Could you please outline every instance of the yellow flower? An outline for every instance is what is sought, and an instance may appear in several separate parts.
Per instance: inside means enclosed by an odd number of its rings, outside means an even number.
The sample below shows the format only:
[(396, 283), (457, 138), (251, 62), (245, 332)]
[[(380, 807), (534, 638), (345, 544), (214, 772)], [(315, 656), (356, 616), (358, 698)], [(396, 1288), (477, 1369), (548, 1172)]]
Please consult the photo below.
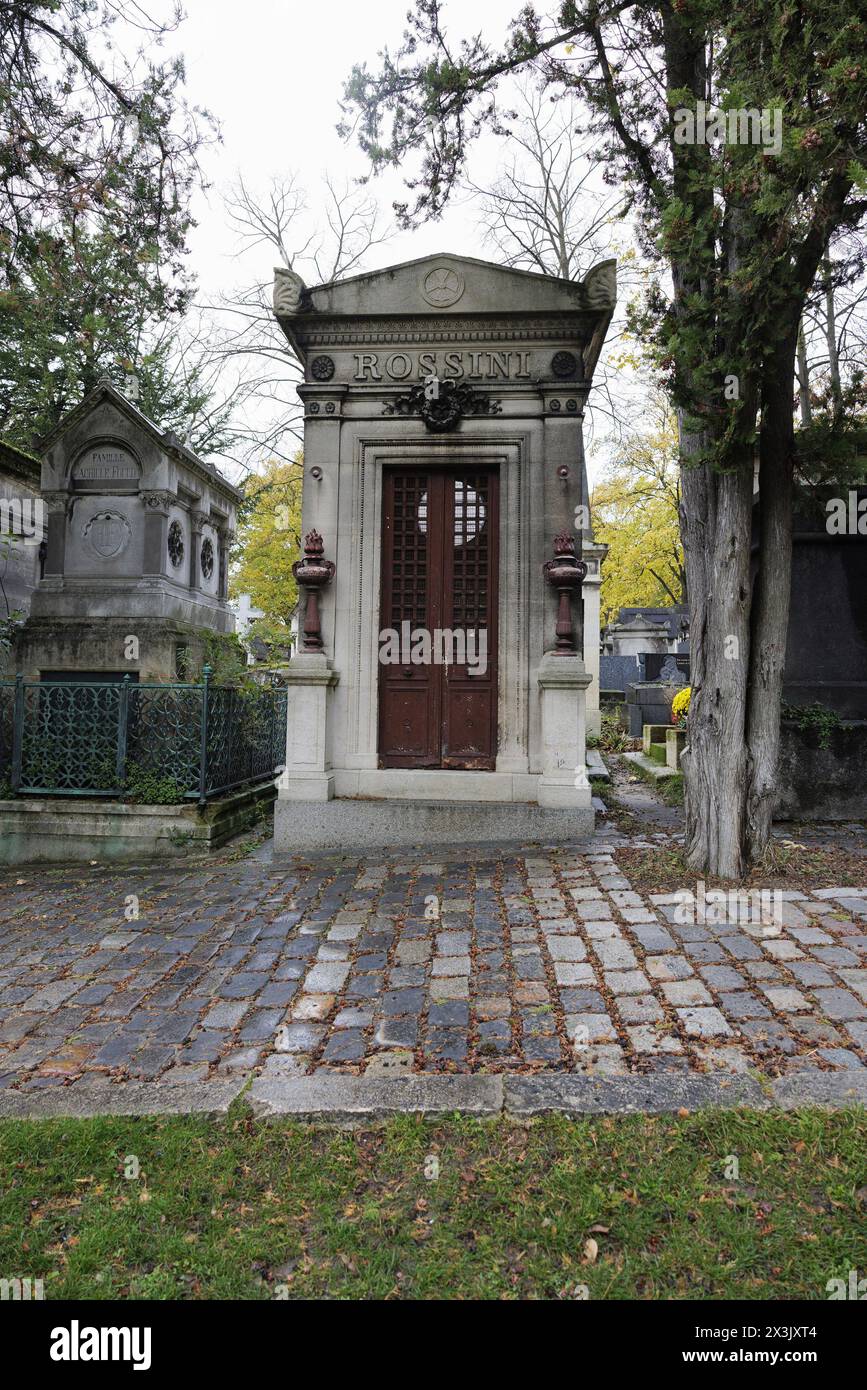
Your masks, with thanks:
[(680, 723), (685, 721), (689, 710), (691, 694), (691, 686), (686, 686), (675, 696), (672, 702), (672, 721), (676, 723)]

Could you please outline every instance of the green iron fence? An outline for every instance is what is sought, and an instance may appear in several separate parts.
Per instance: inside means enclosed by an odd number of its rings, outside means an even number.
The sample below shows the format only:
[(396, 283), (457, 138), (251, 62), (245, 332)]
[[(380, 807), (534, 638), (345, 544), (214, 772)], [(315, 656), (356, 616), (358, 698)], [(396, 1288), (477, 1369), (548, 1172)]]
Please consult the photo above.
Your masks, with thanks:
[(168, 799), (207, 800), (242, 786), (270, 779), (285, 766), (287, 699), (286, 690), (212, 686), (207, 666), (201, 684), (110, 683), (65, 681), (0, 683), (0, 782), (8, 782), (14, 794), (67, 795), (158, 799), (161, 785)]

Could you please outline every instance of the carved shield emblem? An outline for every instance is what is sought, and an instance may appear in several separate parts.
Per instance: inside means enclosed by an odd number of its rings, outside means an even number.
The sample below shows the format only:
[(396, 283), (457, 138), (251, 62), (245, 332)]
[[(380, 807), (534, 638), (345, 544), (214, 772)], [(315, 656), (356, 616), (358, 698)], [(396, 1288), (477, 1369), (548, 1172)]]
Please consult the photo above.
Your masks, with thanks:
[(104, 559), (113, 558), (124, 549), (131, 535), (129, 524), (123, 516), (115, 512), (107, 511), (96, 514), (87, 524), (84, 530), (84, 535), (97, 555)]

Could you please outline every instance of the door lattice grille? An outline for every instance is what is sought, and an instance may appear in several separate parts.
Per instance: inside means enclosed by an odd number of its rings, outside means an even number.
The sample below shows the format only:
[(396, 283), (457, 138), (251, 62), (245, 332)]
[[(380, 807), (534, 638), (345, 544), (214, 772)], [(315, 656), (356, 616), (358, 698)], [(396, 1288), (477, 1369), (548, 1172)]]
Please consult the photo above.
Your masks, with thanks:
[(454, 481), (454, 545), (452, 553), (453, 593), (451, 624), (454, 628), (476, 629), (487, 628), (490, 566), (489, 549), (490, 529), (487, 525), (489, 475), (471, 475)]
[(394, 481), (393, 539), (390, 602), (391, 623), (396, 627), (403, 621), (424, 626), (427, 620), (428, 550), (426, 478), (420, 474), (398, 475)]

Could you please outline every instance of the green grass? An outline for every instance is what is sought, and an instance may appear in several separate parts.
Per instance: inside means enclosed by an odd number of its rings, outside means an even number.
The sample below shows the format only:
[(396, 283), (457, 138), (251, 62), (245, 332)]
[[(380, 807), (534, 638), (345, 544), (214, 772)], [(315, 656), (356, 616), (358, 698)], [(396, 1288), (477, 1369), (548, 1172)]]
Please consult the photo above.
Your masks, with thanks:
[[(684, 805), (684, 778), (681, 772), (673, 773), (670, 777), (662, 778), (655, 777), (652, 772), (637, 763), (632, 763), (630, 767), (630, 771), (640, 776), (648, 785), (652, 786), (663, 802), (670, 806)], [(664, 746), (663, 754), (660, 758), (653, 754), (655, 761), (665, 763)]]
[[(708, 1112), (682, 1117), (633, 1116), (575, 1121), (552, 1115), (524, 1127), (506, 1120), (397, 1118), (381, 1128), (351, 1131), (258, 1122), (237, 1106), (227, 1118), (161, 1117), (0, 1123), (0, 1275), (43, 1277), (48, 1298), (385, 1298), (573, 1298), (576, 1285), (586, 1285), (592, 1298), (826, 1298), (827, 1279), (867, 1266), (864, 1200), (867, 1124), (863, 1110), (795, 1113)], [(122, 1161), (136, 1154), (144, 1177), (126, 1180)], [(740, 1161), (739, 1181), (724, 1176), (728, 1154)], [(432, 1154), (440, 1162), (437, 1180), (424, 1177)]]
[(684, 778), (682, 773), (678, 772), (669, 777), (664, 779), (657, 783), (657, 788), (662, 799), (668, 806), (684, 805)]

